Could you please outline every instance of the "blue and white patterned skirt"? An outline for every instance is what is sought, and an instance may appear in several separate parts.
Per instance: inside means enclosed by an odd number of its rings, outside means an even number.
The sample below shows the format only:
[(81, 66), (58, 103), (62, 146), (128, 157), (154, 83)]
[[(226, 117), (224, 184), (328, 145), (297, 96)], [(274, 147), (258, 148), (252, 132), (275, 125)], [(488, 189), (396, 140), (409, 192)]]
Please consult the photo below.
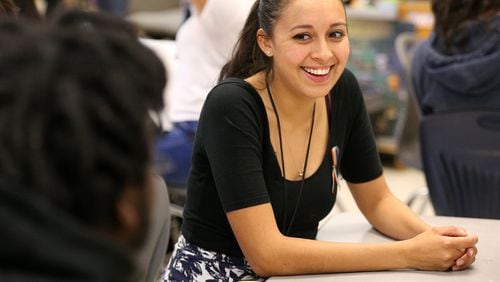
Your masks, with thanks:
[(245, 258), (229, 256), (227, 255), (205, 250), (193, 244), (187, 242), (182, 234), (176, 244), (169, 262), (162, 278), (162, 282), (171, 281), (243, 281), (247, 280), (258, 281), (265, 281), (265, 278), (260, 277), (256, 274), (253, 271)]

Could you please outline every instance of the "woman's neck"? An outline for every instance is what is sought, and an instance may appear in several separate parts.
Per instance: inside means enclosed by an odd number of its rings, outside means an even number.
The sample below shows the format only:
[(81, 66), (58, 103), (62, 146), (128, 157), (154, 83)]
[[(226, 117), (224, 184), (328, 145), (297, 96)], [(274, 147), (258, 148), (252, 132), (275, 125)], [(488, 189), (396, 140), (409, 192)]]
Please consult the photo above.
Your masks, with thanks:
[(315, 102), (317, 98), (310, 97), (300, 94), (289, 88), (280, 81), (276, 79), (273, 79), (271, 75), (268, 77), (269, 89), (270, 93), (282, 118), (288, 122), (299, 125), (306, 121), (310, 120), (311, 111)]

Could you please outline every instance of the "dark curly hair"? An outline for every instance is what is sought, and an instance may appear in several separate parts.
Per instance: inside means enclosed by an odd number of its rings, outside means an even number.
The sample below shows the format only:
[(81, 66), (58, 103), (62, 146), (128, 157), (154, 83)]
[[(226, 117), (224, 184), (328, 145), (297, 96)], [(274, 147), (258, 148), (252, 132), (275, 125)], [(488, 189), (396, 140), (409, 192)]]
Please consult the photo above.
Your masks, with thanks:
[(0, 21), (0, 137), (0, 178), (20, 184), (30, 192), (40, 194), (84, 223), (93, 226), (119, 226), (114, 204), (127, 184), (145, 187), (146, 177), (150, 162), (153, 129), (150, 114), (163, 108), (163, 91), (166, 81), (165, 69), (158, 58), (138, 41), (129, 25), (119, 19), (77, 11), (70, 11), (51, 24), (40, 24), (36, 27), (13, 20)]
[[(453, 45), (457, 44), (461, 47), (466, 45), (469, 39), (468, 37), (461, 36), (461, 31), (473, 20), (483, 21), (487, 27), (488, 25), (488, 20), (494, 15), (500, 11), (500, 1), (496, 0), (432, 0), (432, 9), (435, 19), (435, 31), (437, 35), (442, 41), (446, 53), (453, 53)], [(461, 40), (457, 42), (455, 38), (460, 35)]]
[(0, 16), (5, 15), (10, 15), (8, 16), (17, 15), (18, 13), (18, 8), (14, 3), (12, 0), (0, 0)]

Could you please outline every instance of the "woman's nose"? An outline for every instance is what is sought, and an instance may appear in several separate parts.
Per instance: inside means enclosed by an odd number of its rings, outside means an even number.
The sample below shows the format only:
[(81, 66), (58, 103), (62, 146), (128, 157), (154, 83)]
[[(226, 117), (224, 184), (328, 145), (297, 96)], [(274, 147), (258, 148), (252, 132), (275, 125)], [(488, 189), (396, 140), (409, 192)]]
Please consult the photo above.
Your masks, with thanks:
[(332, 47), (325, 41), (327, 40), (318, 40), (313, 48), (311, 55), (313, 59), (317, 60), (319, 62), (326, 62), (330, 60), (333, 55), (333, 51), (331, 49)]

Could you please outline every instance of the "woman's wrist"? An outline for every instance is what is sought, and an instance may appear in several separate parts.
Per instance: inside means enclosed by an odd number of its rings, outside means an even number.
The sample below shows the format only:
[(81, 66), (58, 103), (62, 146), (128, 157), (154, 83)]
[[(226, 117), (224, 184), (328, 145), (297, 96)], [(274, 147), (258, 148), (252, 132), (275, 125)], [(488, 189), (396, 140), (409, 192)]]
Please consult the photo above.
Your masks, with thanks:
[(395, 242), (396, 248), (396, 257), (397, 269), (406, 269), (415, 268), (413, 267), (411, 261), (411, 257), (414, 252), (412, 250), (412, 241), (413, 240), (410, 239), (406, 240)]

